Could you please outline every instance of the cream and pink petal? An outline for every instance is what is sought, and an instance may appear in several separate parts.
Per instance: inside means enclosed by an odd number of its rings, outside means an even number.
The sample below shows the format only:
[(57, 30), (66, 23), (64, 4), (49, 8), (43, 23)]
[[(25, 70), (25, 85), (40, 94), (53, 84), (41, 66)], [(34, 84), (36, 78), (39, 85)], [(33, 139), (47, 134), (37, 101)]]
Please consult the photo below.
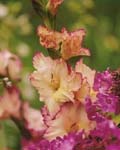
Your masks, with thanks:
[(33, 137), (38, 137), (39, 135), (39, 137), (43, 135), (47, 127), (46, 126), (44, 123), (44, 120), (40, 110), (37, 110), (29, 106), (30, 105), (26, 102), (25, 104), (24, 102), (23, 109), (23, 115), (26, 123), (26, 127), (29, 131), (30, 130), (31, 133)]
[(85, 78), (86, 78), (88, 83), (89, 83), (90, 87), (93, 87), (94, 80), (96, 71), (94, 70), (93, 70), (86, 65), (84, 64), (82, 59), (81, 59), (76, 63), (75, 70), (75, 71), (81, 73), (84, 79)]
[(62, 137), (63, 136), (69, 133), (79, 131), (84, 129), (89, 130), (93, 128), (94, 127), (94, 123), (88, 120), (87, 115), (85, 109), (83, 105), (79, 103), (74, 103), (74, 104), (70, 102), (69, 103), (65, 103), (61, 108), (60, 112), (57, 115), (55, 119), (48, 121), (49, 127), (46, 131), (45, 135), (43, 136), (46, 138), (50, 140), (54, 139), (58, 136)]
[(40, 53), (36, 55), (33, 60), (34, 67), (36, 68), (36, 71), (33, 72), (30, 77), (32, 85), (37, 89), (40, 95), (40, 100), (44, 101), (46, 105), (47, 105), (50, 112), (56, 112), (56, 108), (59, 108), (56, 106), (58, 106), (65, 102), (70, 101), (74, 101), (74, 92), (78, 90), (81, 86), (81, 76), (79, 73), (75, 73), (72, 69), (70, 69), (65, 61), (61, 59), (53, 60), (49, 57), (46, 57)]

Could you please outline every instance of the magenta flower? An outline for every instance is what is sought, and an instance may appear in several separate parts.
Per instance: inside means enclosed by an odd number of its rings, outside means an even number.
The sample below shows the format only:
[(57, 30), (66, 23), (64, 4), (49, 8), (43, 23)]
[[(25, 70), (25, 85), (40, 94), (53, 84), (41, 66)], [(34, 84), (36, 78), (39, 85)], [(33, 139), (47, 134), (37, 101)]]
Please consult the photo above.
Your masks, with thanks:
[[(58, 137), (50, 142), (51, 141), (46, 140), (30, 141), (26, 142), (26, 144), (23, 144), (23, 149), (21, 150), (39, 150), (37, 149), (44, 150), (64, 150), (62, 149), (71, 150), (109, 150), (118, 150), (118, 149), (120, 146), (120, 129), (110, 120), (106, 120), (101, 123), (98, 123), (96, 127), (92, 130), (91, 130), (89, 134), (86, 134), (85, 131), (71, 133), (63, 137), (62, 138)], [(115, 148), (117, 149), (112, 149)]]
[(95, 90), (101, 92), (99, 93), (104, 93), (110, 89), (112, 85), (112, 76), (109, 70), (107, 70), (101, 73), (97, 73), (95, 79), (94, 84), (94, 88)]
[(114, 144), (111, 144), (106, 147), (106, 150), (120, 150), (120, 144), (118, 143)]
[(96, 108), (99, 108), (99, 112), (102, 111), (100, 112), (109, 113), (118, 113), (119, 111), (118, 104), (119, 106), (119, 98), (117, 94), (112, 91), (114, 90), (112, 90), (115, 84), (114, 83), (113, 77), (112, 73), (108, 70), (105, 71), (101, 73), (97, 73), (95, 77), (94, 85), (93, 89), (97, 92), (96, 99), (96, 100), (94, 104), (98, 107)]

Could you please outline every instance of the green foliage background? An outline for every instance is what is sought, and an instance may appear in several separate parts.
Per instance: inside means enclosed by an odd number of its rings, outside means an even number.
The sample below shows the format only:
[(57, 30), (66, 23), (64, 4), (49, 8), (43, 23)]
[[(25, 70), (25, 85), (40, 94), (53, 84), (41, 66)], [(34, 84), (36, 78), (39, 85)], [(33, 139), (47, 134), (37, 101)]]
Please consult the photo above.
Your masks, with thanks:
[[(80, 28), (85, 28), (87, 34), (84, 41), (84, 45), (91, 50), (91, 57), (85, 58), (85, 62), (90, 66), (98, 70), (103, 70), (109, 67), (112, 69), (117, 69), (120, 65), (120, 7), (119, 9), (120, 4), (120, 0), (65, 0), (65, 1), (59, 10), (57, 18), (57, 27), (59, 31), (63, 27), (69, 28), (69, 31)], [(34, 107), (38, 107), (42, 104), (38, 101), (38, 97), (35, 91), (31, 86), (28, 79), (29, 73), (33, 70), (32, 65), (32, 57), (36, 51), (40, 51), (46, 52), (44, 48), (39, 45), (39, 41), (36, 35), (36, 30), (37, 26), (41, 23), (40, 17), (36, 14), (32, 7), (31, 0), (1, 0), (0, 3), (0, 50), (4, 49), (8, 49), (13, 52), (14, 52), (21, 57), (23, 64), (22, 81), (20, 85), (21, 91), (22, 91), (22, 95), (25, 100), (29, 100)], [(17, 141), (19, 140), (20, 134), (13, 123), (8, 121), (0, 122), (0, 150), (5, 150), (6, 145), (13, 150), (18, 150), (19, 145)], [(7, 128), (7, 130), (4, 129)]]

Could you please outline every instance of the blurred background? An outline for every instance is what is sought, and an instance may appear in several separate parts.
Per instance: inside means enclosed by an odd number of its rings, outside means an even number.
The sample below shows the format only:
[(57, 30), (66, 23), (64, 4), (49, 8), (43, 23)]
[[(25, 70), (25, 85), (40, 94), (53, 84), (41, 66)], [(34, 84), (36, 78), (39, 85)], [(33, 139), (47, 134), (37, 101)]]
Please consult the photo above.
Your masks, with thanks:
[[(84, 28), (87, 32), (84, 42), (84, 46), (90, 49), (91, 53), (91, 57), (85, 58), (85, 62), (91, 67), (101, 71), (109, 67), (113, 69), (120, 67), (120, 10), (119, 5), (120, 7), (120, 1), (118, 0), (65, 0), (65, 1), (59, 10), (57, 18), (57, 26), (59, 31), (62, 27), (66, 27), (70, 31), (80, 28)], [(13, 52), (20, 56), (23, 62), (23, 72), (22, 79), (21, 88), (24, 88), (23, 93), (23, 97), (30, 100), (37, 99), (34, 89), (30, 85), (28, 78), (29, 73), (32, 71), (32, 58), (35, 52), (40, 50), (44, 52), (46, 51), (39, 45), (39, 41), (35, 31), (37, 27), (41, 22), (40, 18), (33, 9), (32, 4), (30, 0), (1, 0), (0, 3), (0, 49), (8, 49)]]

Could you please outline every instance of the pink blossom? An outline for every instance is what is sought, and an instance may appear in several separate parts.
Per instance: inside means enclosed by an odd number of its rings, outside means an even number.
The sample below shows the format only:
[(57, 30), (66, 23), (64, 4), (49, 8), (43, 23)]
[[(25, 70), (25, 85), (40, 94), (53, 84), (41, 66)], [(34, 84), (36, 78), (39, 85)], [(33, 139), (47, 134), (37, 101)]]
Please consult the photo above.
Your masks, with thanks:
[(19, 92), (17, 88), (12, 86), (12, 87), (6, 89), (3, 95), (1, 96), (0, 97), (0, 119), (8, 118), (8, 117), (12, 116), (13, 117), (20, 118), (20, 114), (21, 102)]
[(39, 135), (39, 137), (43, 135), (46, 129), (46, 125), (44, 123), (43, 117), (40, 110), (35, 109), (31, 107), (30, 107), (28, 103), (25, 103), (23, 106), (23, 114), (26, 124), (27, 129), (30, 130), (31, 133), (33, 137), (38, 137)]
[(20, 59), (15, 55), (6, 50), (2, 51), (0, 53), (0, 75), (3, 76), (8, 76), (13, 80), (18, 80), (20, 78), (20, 74), (22, 66)]
[(85, 98), (88, 96), (92, 97), (92, 99), (95, 99), (96, 97), (96, 93), (93, 89), (95, 75), (96, 71), (91, 69), (86, 65), (83, 63), (82, 58), (81, 60), (77, 62), (75, 68), (76, 72), (78, 72), (82, 74), (82, 78), (83, 78), (81, 87), (76, 93), (76, 99), (77, 99), (84, 103), (85, 102)]

